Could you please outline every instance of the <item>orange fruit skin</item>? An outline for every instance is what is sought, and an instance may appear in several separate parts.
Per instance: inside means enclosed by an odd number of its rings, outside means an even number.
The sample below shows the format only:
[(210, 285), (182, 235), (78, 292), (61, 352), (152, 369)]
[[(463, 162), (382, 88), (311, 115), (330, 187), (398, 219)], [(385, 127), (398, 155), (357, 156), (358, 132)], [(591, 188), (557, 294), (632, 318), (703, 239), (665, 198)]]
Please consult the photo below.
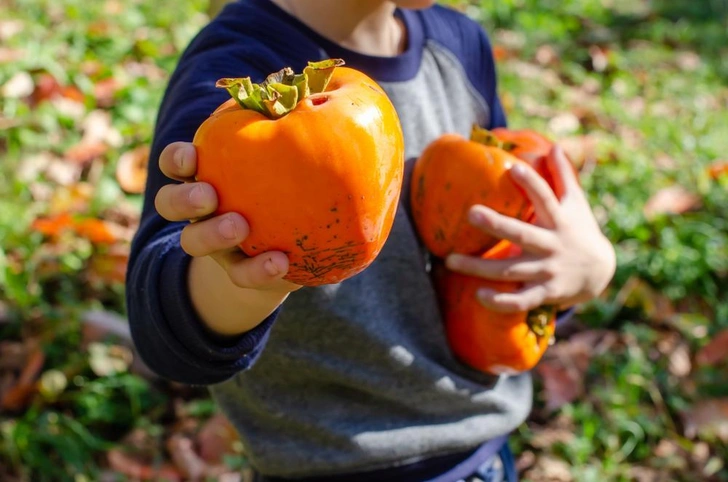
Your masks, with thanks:
[(403, 180), (404, 152), (403, 134), (397, 113), (384, 91), (368, 76), (347, 67), (337, 67), (325, 92), (314, 94), (301, 101), (290, 113), (274, 121), (252, 110), (241, 109), (232, 98), (224, 103), (200, 126), (193, 140), (198, 156), (197, 180), (209, 183), (216, 189), (219, 200), (217, 213), (238, 212), (249, 222), (250, 234), (239, 247), (250, 257), (275, 249), (287, 253), (290, 265), (285, 279), (300, 285), (313, 286), (340, 282), (364, 270), (378, 255), (390, 233), (395, 216)]

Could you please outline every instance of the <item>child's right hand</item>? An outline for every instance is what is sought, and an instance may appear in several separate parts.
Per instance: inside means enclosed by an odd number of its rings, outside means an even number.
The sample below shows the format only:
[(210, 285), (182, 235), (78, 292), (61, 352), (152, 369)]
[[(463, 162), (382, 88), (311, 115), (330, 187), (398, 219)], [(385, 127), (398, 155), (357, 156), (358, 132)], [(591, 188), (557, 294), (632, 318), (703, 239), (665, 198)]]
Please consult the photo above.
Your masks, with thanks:
[(194, 221), (183, 229), (181, 236), (181, 246), (185, 252), (194, 257), (203, 257), (208, 256), (216, 261), (225, 271), (233, 284), (238, 287), (257, 290), (289, 292), (301, 287), (282, 279), (287, 272), (289, 264), (287, 256), (283, 252), (271, 251), (249, 258), (237, 247), (249, 234), (249, 225), (243, 217), (236, 213), (228, 213), (207, 218), (216, 211), (218, 202), (216, 192), (210, 184), (195, 181), (196, 165), (196, 152), (192, 143), (176, 142), (167, 146), (160, 155), (159, 164), (162, 173), (173, 180), (184, 181), (180, 184), (169, 184), (162, 187), (155, 197), (155, 206), (159, 214), (168, 221)]

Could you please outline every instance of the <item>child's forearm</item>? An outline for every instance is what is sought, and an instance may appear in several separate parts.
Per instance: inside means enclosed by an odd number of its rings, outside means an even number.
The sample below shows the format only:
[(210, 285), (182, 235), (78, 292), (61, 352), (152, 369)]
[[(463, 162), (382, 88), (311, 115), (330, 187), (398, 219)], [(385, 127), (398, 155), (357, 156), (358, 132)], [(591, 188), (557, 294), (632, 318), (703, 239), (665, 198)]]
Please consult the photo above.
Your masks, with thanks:
[(288, 292), (255, 290), (241, 288), (233, 284), (226, 272), (211, 257), (194, 257), (190, 263), (188, 280), (191, 299), (201, 319), (208, 329), (217, 334), (229, 336), (239, 335), (253, 329), (270, 315), (288, 296)]

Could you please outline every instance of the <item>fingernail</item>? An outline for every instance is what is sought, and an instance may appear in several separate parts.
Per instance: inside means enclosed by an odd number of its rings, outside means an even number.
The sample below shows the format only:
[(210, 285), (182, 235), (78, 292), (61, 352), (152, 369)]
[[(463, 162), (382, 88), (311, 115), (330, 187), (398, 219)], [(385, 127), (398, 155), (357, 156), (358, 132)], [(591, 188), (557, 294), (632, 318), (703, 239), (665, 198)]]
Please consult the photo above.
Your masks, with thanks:
[(483, 213), (479, 210), (471, 210), (469, 213), (469, 218), (471, 223), (474, 223), (479, 224), (484, 222), (486, 218), (485, 217)]
[(237, 236), (235, 224), (232, 220), (228, 218), (224, 218), (219, 224), (218, 228), (220, 233), (225, 239), (232, 240), (236, 239)]
[(199, 184), (191, 189), (188, 195), (188, 199), (193, 208), (199, 209), (203, 209), (207, 206), (204, 189)]
[(456, 269), (462, 264), (463, 256), (458, 254), (450, 254), (446, 259), (446, 266), (451, 269)]
[(526, 173), (526, 167), (521, 164), (516, 164), (512, 167), (512, 171), (514, 175), (519, 176), (524, 176)]
[(486, 288), (481, 288), (476, 291), (476, 295), (479, 299), (484, 300), (485, 300), (490, 296), (491, 292), (492, 291)]
[(277, 276), (280, 272), (276, 264), (270, 259), (269, 259), (265, 261), (264, 266), (265, 271), (271, 276)]
[(176, 166), (179, 172), (183, 172), (184, 170), (186, 154), (184, 148), (178, 148), (175, 153), (173, 159)]

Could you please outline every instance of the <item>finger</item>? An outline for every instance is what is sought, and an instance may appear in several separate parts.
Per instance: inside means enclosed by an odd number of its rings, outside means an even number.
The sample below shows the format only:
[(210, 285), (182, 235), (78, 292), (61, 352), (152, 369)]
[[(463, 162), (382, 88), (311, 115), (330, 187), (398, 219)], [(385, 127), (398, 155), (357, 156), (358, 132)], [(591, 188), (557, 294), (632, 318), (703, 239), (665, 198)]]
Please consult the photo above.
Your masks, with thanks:
[(543, 284), (535, 284), (511, 293), (500, 292), (486, 288), (482, 288), (478, 290), (476, 295), (479, 302), (488, 308), (496, 311), (512, 313), (515, 312), (528, 311), (540, 307), (546, 302), (547, 292)]
[(546, 180), (533, 169), (524, 164), (517, 164), (509, 171), (513, 181), (525, 191), (528, 198), (534, 207), (536, 217), (545, 227), (553, 228), (558, 217), (560, 204), (558, 199)]
[(564, 196), (581, 189), (574, 167), (566, 156), (560, 145), (555, 145), (546, 158), (546, 165), (553, 179), (556, 192), (563, 192)]
[(252, 257), (247, 257), (242, 253), (227, 253), (220, 256), (214, 256), (217, 261), (223, 265), (234, 284), (242, 288), (262, 290), (283, 289), (291, 291), (299, 286), (282, 279), (287, 274), (289, 266), (288, 258), (283, 252), (271, 251)]
[(207, 183), (197, 182), (192, 183), (176, 184), (169, 184), (162, 187), (158, 192), (155, 198), (155, 207), (161, 216), (169, 221), (179, 221), (198, 218), (209, 215), (217, 209), (218, 202), (216, 193), (213, 187)]
[(451, 254), (446, 260), (446, 265), (450, 270), (467, 275), (494, 280), (511, 281), (530, 281), (543, 280), (549, 278), (549, 273), (545, 270), (544, 263), (538, 260), (520, 257), (512, 259), (501, 260), (485, 259), (457, 254)]
[(183, 181), (188, 181), (193, 180), (196, 172), (196, 151), (193, 145), (187, 142), (175, 142), (166, 146), (160, 155), (159, 162), (160, 169), (164, 175), (172, 179)]
[(472, 225), (498, 238), (504, 238), (520, 246), (526, 251), (540, 253), (550, 253), (558, 241), (551, 232), (543, 228), (499, 213), (482, 205), (474, 205), (469, 212), (469, 219)]
[(235, 247), (247, 237), (249, 232), (249, 225), (243, 217), (236, 213), (229, 213), (187, 225), (182, 232), (180, 242), (184, 251), (192, 256), (207, 256), (219, 251), (227, 250)]

